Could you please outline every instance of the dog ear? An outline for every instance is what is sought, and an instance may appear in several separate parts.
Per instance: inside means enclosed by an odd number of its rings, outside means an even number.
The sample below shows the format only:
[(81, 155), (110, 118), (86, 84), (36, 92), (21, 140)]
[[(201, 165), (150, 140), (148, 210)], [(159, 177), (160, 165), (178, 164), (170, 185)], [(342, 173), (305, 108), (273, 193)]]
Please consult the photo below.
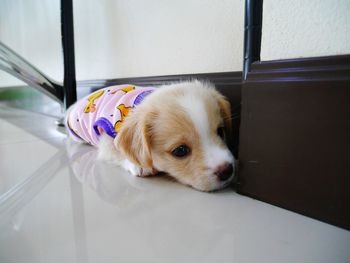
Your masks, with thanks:
[(232, 130), (232, 125), (231, 106), (229, 101), (228, 101), (226, 97), (220, 94), (218, 94), (217, 99), (218, 104), (220, 109), (220, 113), (224, 121), (225, 127), (226, 130), (228, 134), (230, 134)]
[(125, 119), (114, 141), (115, 146), (124, 156), (137, 165), (143, 168), (147, 168), (152, 169), (153, 165), (151, 153), (151, 146), (150, 142), (151, 136), (151, 122), (149, 117), (144, 113), (140, 116), (135, 116), (132, 114)]

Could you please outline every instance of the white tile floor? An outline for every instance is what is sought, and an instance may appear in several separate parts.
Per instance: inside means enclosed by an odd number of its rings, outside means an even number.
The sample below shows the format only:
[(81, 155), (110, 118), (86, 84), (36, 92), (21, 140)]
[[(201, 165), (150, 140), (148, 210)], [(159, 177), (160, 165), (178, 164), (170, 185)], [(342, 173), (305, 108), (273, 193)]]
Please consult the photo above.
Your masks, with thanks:
[(221, 262), (270, 262), (350, 262), (350, 232), (255, 200), (237, 194), (230, 189), (215, 193), (202, 193), (162, 178), (143, 179), (130, 177), (127, 173), (112, 165), (99, 163), (94, 160), (96, 153), (94, 148), (84, 145), (66, 144), (66, 135), (57, 128), (52, 117), (12, 109), (0, 105), (0, 263), (13, 262), (82, 262), (86, 263), (99, 262), (170, 262)]

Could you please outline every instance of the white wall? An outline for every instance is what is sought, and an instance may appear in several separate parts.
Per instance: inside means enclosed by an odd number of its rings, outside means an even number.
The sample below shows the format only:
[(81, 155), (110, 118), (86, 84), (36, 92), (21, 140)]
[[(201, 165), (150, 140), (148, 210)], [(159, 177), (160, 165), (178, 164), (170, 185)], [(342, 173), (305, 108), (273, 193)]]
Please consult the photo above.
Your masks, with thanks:
[[(79, 0), (75, 0), (74, 4), (77, 80), (189, 73), (235, 71), (242, 70), (244, 0)], [(350, 0), (279, 0), (264, 0), (264, 9), (261, 60), (268, 60), (327, 55), (350, 54)], [(60, 11), (59, 0), (0, 0), (0, 40), (9, 46), (55, 80), (62, 81), (63, 71), (60, 32)], [(0, 86), (20, 85), (21, 82), (0, 71)]]
[(149, 0), (145, 1), (137, 0), (125, 0), (107, 1), (83, 0), (75, 2), (76, 33), (77, 39), (77, 74), (80, 79), (124, 77), (188, 73), (205, 72), (215, 72), (241, 70), (242, 66), (243, 31), (243, 0), (216, 0)]
[(347, 54), (350, 54), (350, 0), (289, 0), (264, 0), (263, 13), (263, 24), (262, 35), (261, 60), (269, 60), (293, 58)]
[[(244, 5), (243, 0), (140, 0), (74, 0), (74, 7), (77, 80), (174, 74), (235, 71), (242, 71), (243, 41)], [(62, 60), (60, 36), (59, 0), (1, 0), (0, 5), (0, 40), (12, 48), (49, 76), (57, 80), (62, 81)], [(14, 85), (18, 83), (0, 73), (0, 86)]]
[[(47, 0), (0, 0), (0, 41), (7, 45), (29, 61), (35, 66), (53, 78), (61, 81), (63, 78), (63, 61), (61, 49), (60, 24), (60, 6), (59, 1)], [(20, 85), (22, 82), (16, 79), (8, 74), (4, 73), (0, 69), (0, 86)]]

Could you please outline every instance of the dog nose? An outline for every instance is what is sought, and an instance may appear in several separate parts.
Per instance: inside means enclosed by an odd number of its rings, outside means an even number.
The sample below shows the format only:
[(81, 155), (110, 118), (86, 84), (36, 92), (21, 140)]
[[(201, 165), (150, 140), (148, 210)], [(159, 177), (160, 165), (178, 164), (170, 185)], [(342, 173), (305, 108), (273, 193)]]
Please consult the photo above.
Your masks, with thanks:
[(220, 181), (224, 181), (226, 180), (232, 175), (233, 171), (233, 165), (229, 163), (225, 163), (224, 165), (219, 166), (216, 170), (214, 174), (218, 177)]

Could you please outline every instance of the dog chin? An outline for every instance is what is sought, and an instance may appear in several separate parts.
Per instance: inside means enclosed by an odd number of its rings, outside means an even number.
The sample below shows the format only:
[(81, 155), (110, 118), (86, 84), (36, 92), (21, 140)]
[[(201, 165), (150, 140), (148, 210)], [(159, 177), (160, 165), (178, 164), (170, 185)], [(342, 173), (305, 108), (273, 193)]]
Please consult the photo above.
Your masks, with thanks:
[(234, 174), (225, 181), (223, 182), (218, 181), (212, 182), (211, 182), (207, 184), (202, 184), (196, 185), (197, 184), (188, 185), (191, 187), (199, 191), (204, 192), (214, 192), (219, 191), (230, 186), (233, 182), (235, 177)]

